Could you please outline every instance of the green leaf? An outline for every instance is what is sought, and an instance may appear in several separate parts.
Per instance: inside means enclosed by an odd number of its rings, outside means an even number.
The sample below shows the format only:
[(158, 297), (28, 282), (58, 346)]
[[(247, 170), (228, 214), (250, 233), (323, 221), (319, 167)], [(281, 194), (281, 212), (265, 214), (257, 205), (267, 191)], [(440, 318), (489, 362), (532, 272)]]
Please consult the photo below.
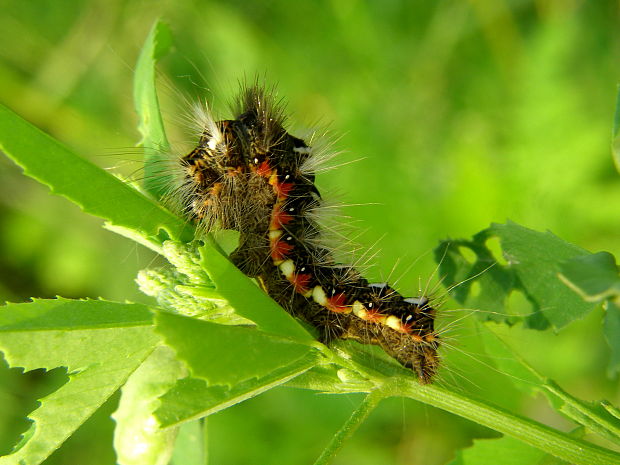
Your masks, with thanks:
[[(453, 288), (451, 294), (456, 300), (470, 308), (484, 309), (484, 312), (477, 312), (476, 316), (484, 320), (506, 321), (506, 300), (516, 284), (516, 277), (513, 270), (498, 265), (491, 251), (486, 247), (485, 242), (488, 238), (488, 231), (484, 230), (473, 237), (472, 241), (462, 240), (443, 240), (435, 250), (435, 258), (440, 267), (440, 272), (446, 286)], [(472, 264), (464, 255), (462, 249), (469, 249), (474, 253), (476, 258)], [(480, 288), (480, 292), (474, 294), (471, 287), (476, 282)]]
[(38, 368), (52, 369), (58, 367), (66, 367), (69, 373), (69, 381), (54, 392), (41, 400), (41, 405), (29, 416), (34, 422), (13, 454), (0, 458), (0, 465), (21, 463), (31, 465), (39, 464), (55, 450), (119, 388), (150, 353), (160, 339), (152, 331), (152, 317), (148, 308), (142, 305), (89, 300), (75, 301), (58, 298), (54, 300), (37, 300), (31, 303), (9, 304), (0, 308), (0, 349), (9, 365), (30, 370)]
[(225, 257), (221, 253), (213, 243), (207, 241), (200, 251), (202, 258), (202, 265), (216, 286), (218, 294), (225, 298), (238, 314), (254, 322), (262, 331), (294, 339), (302, 343), (316, 345), (316, 341), (296, 320), (260, 289)]
[(102, 218), (112, 223), (113, 227), (138, 232), (151, 247), (157, 248), (162, 241), (170, 237), (188, 242), (193, 236), (193, 229), (185, 222), (109, 173), (76, 154), (5, 107), (0, 104), (0, 148), (17, 164), (23, 168), (25, 174), (50, 187), (53, 193), (63, 196), (80, 206), (85, 212)]
[(576, 257), (562, 264), (560, 277), (565, 283), (585, 300), (591, 302), (597, 302), (606, 301), (606, 312), (603, 324), (603, 331), (608, 344), (611, 350), (611, 355), (608, 367), (609, 376), (613, 377), (620, 372), (620, 280), (614, 255), (606, 252), (600, 252), (592, 255)]
[(600, 302), (605, 299), (620, 295), (620, 278), (618, 274), (618, 270), (614, 256), (607, 252), (600, 252), (591, 255), (579, 256), (571, 259), (561, 264), (560, 269), (560, 276), (562, 280), (585, 300), (589, 302)]
[(603, 328), (605, 338), (611, 350), (611, 355), (608, 367), (608, 376), (613, 377), (620, 372), (620, 309), (619, 305), (620, 299), (620, 278), (618, 274), (618, 270), (614, 256), (607, 252), (600, 252), (589, 256), (577, 257), (562, 263), (560, 277), (565, 283), (585, 300), (591, 302), (607, 301), (605, 305), (606, 310)]
[[(153, 316), (148, 307), (140, 304), (124, 304), (102, 300), (73, 300), (60, 298), (50, 300), (40, 299), (33, 299), (33, 303), (8, 304), (0, 308), (0, 334), (4, 335), (13, 331), (18, 332), (57, 330), (101, 329), (118, 327), (145, 326), (152, 325)], [(44, 365), (31, 366), (21, 365), (28, 370), (39, 368), (50, 368), (70, 365), (52, 365), (48, 367)], [(38, 353), (38, 358), (46, 354)], [(52, 356), (57, 358), (57, 353)]]
[(448, 465), (485, 465), (489, 464), (498, 465), (538, 465), (541, 459), (545, 456), (544, 452), (527, 445), (520, 441), (509, 437), (504, 437), (499, 439), (493, 439), (475, 440), (472, 447), (459, 451), (456, 458)]
[(161, 398), (161, 406), (154, 414), (162, 427), (168, 427), (212, 414), (256, 396), (270, 389), (283, 384), (305, 372), (320, 362), (318, 353), (309, 353), (302, 358), (287, 365), (275, 369), (270, 373), (261, 377), (247, 380), (230, 387), (221, 385), (209, 386), (205, 380), (191, 377), (179, 380), (175, 386)]
[[(439, 260), (441, 273), (446, 276), (445, 285), (451, 287), (456, 286), (453, 296), (461, 302), (487, 311), (481, 314), (484, 318), (513, 323), (516, 317), (506, 317), (504, 306), (511, 292), (522, 291), (537, 310), (524, 320), (530, 328), (545, 329), (549, 323), (556, 329), (560, 329), (576, 319), (582, 318), (595, 307), (594, 303), (584, 301), (559, 278), (561, 267), (567, 260), (591, 255), (586, 251), (566, 242), (549, 232), (543, 233), (528, 229), (509, 221), (505, 225), (493, 224), (487, 229), (475, 235), (472, 241), (460, 240), (443, 242), (434, 252)], [(494, 237), (499, 238), (507, 266), (496, 263), (486, 241)], [(475, 255), (475, 260), (472, 264), (463, 253), (463, 248), (470, 249)], [(471, 293), (474, 282), (479, 283), (480, 291), (476, 296)]]
[(615, 302), (611, 301), (607, 303), (603, 329), (605, 338), (611, 349), (611, 355), (608, 367), (608, 372), (610, 376), (614, 376), (620, 373), (620, 307)]
[(491, 234), (497, 235), (500, 239), (505, 258), (518, 277), (528, 296), (534, 300), (546, 318), (556, 329), (560, 329), (575, 320), (583, 317), (593, 309), (596, 305), (584, 301), (565, 285), (561, 281), (558, 276), (561, 264), (567, 260), (579, 256), (587, 256), (588, 252), (574, 245), (564, 241), (550, 232), (542, 233), (524, 227), (512, 222), (508, 222), (504, 225), (493, 224), (489, 229)]
[(183, 374), (183, 365), (176, 359), (172, 350), (166, 346), (158, 346), (144, 362), (129, 378), (121, 390), (122, 394), (118, 408), (113, 415), (116, 425), (114, 436), (114, 445), (119, 465), (167, 465), (172, 455), (177, 433), (177, 428), (160, 430), (152, 414), (159, 403), (158, 398), (168, 390)]
[(139, 144), (145, 148), (145, 161), (144, 165), (145, 175), (144, 187), (146, 191), (152, 194), (155, 198), (160, 199), (172, 185), (173, 178), (166, 168), (170, 158), (165, 154), (171, 150), (166, 136), (155, 85), (156, 72), (155, 67), (157, 61), (168, 52), (172, 43), (172, 36), (167, 25), (157, 20), (152, 27), (143, 46), (137, 62), (134, 78), (134, 105), (139, 118), (139, 130), (142, 135), (142, 139)]
[(159, 313), (156, 318), (157, 331), (164, 337), (166, 343), (176, 351), (178, 358), (185, 362), (193, 376), (207, 380), (210, 385), (234, 385), (245, 380), (267, 376), (274, 371), (301, 359), (311, 352), (317, 350), (305, 345), (299, 344), (290, 340), (264, 333), (252, 327), (245, 327), (222, 325), (167, 313)]

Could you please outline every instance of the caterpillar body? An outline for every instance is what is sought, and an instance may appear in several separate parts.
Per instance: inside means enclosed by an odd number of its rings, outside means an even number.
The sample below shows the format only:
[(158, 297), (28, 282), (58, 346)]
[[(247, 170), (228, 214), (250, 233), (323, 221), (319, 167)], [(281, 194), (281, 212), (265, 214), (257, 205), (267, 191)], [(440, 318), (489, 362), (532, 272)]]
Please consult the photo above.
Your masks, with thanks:
[(285, 119), (282, 109), (274, 101), (273, 94), (258, 85), (242, 89), (236, 109), (236, 119), (215, 121), (207, 111), (204, 115), (198, 146), (180, 159), (182, 171), (182, 202), (186, 214), (207, 231), (217, 228), (232, 229), (240, 233), (240, 245), (231, 255), (232, 262), (247, 275), (256, 278), (262, 288), (287, 311), (317, 328), (322, 342), (328, 343), (336, 338), (357, 340), (362, 343), (378, 345), (403, 365), (413, 369), (421, 383), (431, 383), (439, 365), (439, 338), (434, 328), (435, 310), (426, 298), (405, 298), (386, 283), (369, 283), (354, 266), (338, 263), (324, 239), (325, 235), (315, 217), (324, 202), (315, 184), (316, 155), (305, 141), (290, 134), (284, 128)]

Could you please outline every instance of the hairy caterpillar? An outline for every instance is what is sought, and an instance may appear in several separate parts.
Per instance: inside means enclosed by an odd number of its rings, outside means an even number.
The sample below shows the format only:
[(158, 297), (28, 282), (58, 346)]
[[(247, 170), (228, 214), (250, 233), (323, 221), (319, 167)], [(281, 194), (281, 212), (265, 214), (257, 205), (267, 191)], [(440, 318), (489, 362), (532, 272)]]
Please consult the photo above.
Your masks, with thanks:
[(369, 283), (353, 266), (338, 263), (324, 239), (325, 235), (315, 218), (324, 201), (314, 183), (318, 155), (301, 139), (293, 136), (284, 129), (284, 116), (281, 108), (274, 102), (273, 95), (259, 85), (243, 88), (236, 109), (236, 119), (216, 121), (205, 111), (198, 145), (188, 154), (179, 159), (183, 174), (182, 185), (173, 192), (179, 195), (186, 215), (196, 221), (207, 231), (216, 228), (232, 229), (240, 232), (240, 245), (231, 256), (232, 261), (247, 275), (257, 279), (263, 289), (287, 311), (313, 325), (319, 330), (321, 340), (327, 343), (336, 338), (357, 340), (362, 343), (378, 345), (403, 365), (413, 369), (422, 383), (430, 383), (437, 371), (439, 338), (434, 328), (435, 311), (427, 298), (405, 298), (386, 283)]

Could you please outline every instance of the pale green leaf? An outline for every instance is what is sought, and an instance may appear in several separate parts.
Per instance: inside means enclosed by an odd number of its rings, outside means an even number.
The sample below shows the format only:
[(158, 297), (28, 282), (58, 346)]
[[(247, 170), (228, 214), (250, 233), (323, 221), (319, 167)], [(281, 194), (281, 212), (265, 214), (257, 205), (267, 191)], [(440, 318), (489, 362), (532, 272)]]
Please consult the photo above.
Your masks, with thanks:
[(41, 400), (40, 406), (29, 416), (34, 422), (14, 453), (0, 458), (0, 465), (16, 464), (33, 465), (39, 464), (55, 450), (119, 388), (155, 347), (159, 340), (152, 330), (152, 319), (148, 308), (142, 305), (87, 300), (86, 301), (57, 300), (40, 300), (23, 304), (9, 304), (0, 308), (0, 350), (10, 366), (27, 369), (66, 367), (69, 373), (69, 381), (54, 392)]
[(152, 413), (159, 404), (158, 398), (170, 388), (184, 372), (182, 364), (176, 359), (173, 351), (168, 346), (158, 346), (144, 362), (130, 377), (121, 389), (122, 393), (118, 408), (113, 415), (116, 425), (114, 437), (114, 445), (119, 465), (166, 465), (169, 461), (172, 454), (177, 433), (177, 428), (171, 428), (164, 430), (159, 429), (157, 422)]
[(179, 427), (177, 438), (171, 464), (174, 465), (207, 465), (208, 461), (207, 446), (207, 424), (205, 420), (196, 420), (194, 421), (185, 423)]

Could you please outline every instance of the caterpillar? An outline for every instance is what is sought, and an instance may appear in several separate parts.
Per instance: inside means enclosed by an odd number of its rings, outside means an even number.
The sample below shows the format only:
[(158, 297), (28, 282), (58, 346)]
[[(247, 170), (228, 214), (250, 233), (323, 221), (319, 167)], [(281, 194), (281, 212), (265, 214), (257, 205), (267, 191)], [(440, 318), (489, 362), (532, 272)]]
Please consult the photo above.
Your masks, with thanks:
[(282, 107), (275, 100), (273, 92), (259, 85), (243, 86), (235, 108), (236, 119), (216, 121), (208, 111), (203, 112), (198, 144), (179, 160), (182, 176), (181, 186), (175, 192), (181, 195), (184, 214), (207, 232), (219, 228), (237, 230), (240, 234), (239, 247), (229, 256), (233, 263), (248, 276), (256, 279), (262, 289), (266, 292), (288, 312), (314, 326), (318, 330), (320, 342), (329, 343), (335, 339), (353, 339), (365, 344), (378, 345), (404, 366), (413, 370), (422, 384), (431, 383), (441, 361), (437, 352), (440, 344), (439, 337), (434, 328), (435, 310), (426, 297), (405, 298), (386, 283), (369, 283), (353, 265), (338, 263), (317, 218), (324, 202), (315, 184), (318, 153), (302, 139), (289, 134), (284, 127), (286, 119)]

